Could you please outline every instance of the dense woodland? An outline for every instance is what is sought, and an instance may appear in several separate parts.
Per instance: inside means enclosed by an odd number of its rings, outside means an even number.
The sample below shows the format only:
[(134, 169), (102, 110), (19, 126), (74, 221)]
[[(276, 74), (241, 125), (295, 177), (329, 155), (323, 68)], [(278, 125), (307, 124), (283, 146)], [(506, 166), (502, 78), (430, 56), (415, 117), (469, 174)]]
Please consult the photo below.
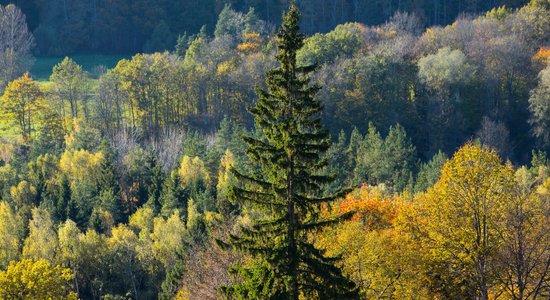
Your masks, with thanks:
[[(36, 1), (0, 6), (0, 286), (0, 299), (512, 299), (546, 299), (550, 298), (550, 120), (550, 2), (546, 0), (518, 1), (296, 1), (226, 1), (126, 1)], [(68, 57), (55, 66), (48, 81), (35, 81), (29, 71), (36, 54), (67, 54), (82, 51), (143, 52), (110, 69), (99, 67), (90, 74)]]
[[(239, 12), (245, 13), (251, 8), (255, 9), (259, 17), (271, 24), (279, 25), (282, 11), (288, 5), (288, 0), (97, 0), (0, 0), (0, 4), (14, 3), (23, 10), (27, 17), (30, 29), (36, 38), (37, 46), (35, 52), (42, 55), (67, 55), (75, 52), (134, 53), (142, 51), (151, 52), (161, 50), (169, 50), (175, 43), (178, 36), (184, 34), (197, 34), (204, 25), (207, 32), (214, 33), (218, 15), (228, 3)], [(348, 22), (358, 22), (369, 25), (381, 25), (397, 11), (406, 11), (417, 15), (427, 25), (445, 25), (453, 22), (457, 16), (465, 14), (476, 14), (504, 5), (511, 8), (520, 7), (529, 1), (523, 0), (384, 0), (303, 0), (297, 1), (303, 12), (302, 30), (307, 33), (327, 32), (333, 29), (336, 25)]]

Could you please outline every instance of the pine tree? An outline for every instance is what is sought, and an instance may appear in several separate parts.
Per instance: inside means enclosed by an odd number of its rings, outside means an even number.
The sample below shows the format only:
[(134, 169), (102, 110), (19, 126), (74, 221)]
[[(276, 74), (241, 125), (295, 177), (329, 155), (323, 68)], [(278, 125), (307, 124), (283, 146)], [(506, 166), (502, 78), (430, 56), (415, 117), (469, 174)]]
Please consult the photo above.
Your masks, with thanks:
[(390, 158), (388, 164), (391, 168), (388, 174), (389, 180), (388, 180), (396, 191), (403, 191), (410, 184), (412, 173), (415, 173), (417, 161), (416, 154), (416, 149), (410, 138), (407, 135), (405, 129), (400, 125), (398, 124), (394, 126), (391, 126), (387, 137), (384, 142), (384, 150), (386, 157)]
[(209, 35), (208, 34), (207, 26), (205, 25), (204, 25), (200, 28), (199, 32), (196, 37), (197, 38), (207, 39)]
[(248, 157), (261, 166), (261, 175), (247, 175), (234, 171), (239, 184), (231, 186), (232, 198), (251, 205), (264, 215), (253, 221), (250, 227), (242, 227), (240, 236), (230, 235), (229, 245), (256, 258), (257, 263), (251, 266), (236, 267), (230, 271), (240, 274), (243, 281), (222, 289), (230, 297), (253, 299), (296, 299), (303, 298), (337, 299), (358, 298), (355, 285), (343, 276), (340, 269), (335, 266), (336, 258), (326, 257), (323, 250), (316, 248), (307, 237), (309, 233), (339, 220), (345, 216), (327, 220), (320, 217), (320, 206), (328, 203), (343, 195), (343, 191), (331, 196), (321, 197), (323, 186), (334, 180), (333, 176), (320, 175), (327, 164), (324, 155), (331, 145), (328, 132), (323, 129), (319, 115), (322, 110), (320, 101), (313, 99), (319, 86), (310, 86), (309, 75), (316, 67), (301, 67), (296, 65), (296, 53), (303, 46), (304, 36), (299, 32), (300, 14), (295, 2), (292, 1), (276, 39), (278, 49), (277, 60), (281, 65), (267, 73), (267, 90), (258, 90), (259, 101), (250, 111), (254, 115), (257, 128), (263, 133), (264, 138), (245, 137)]

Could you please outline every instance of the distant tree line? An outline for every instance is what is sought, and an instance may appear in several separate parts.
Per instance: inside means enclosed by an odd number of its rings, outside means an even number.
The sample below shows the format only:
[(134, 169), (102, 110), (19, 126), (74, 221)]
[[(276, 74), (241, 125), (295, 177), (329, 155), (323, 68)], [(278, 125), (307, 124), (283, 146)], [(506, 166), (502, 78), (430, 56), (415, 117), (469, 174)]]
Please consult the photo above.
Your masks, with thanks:
[[(21, 8), (27, 16), (30, 28), (36, 38), (37, 44), (36, 53), (43, 55), (65, 55), (77, 52), (134, 53), (148, 50), (147, 45), (161, 38), (167, 44), (173, 44), (179, 35), (184, 33), (197, 34), (204, 24), (209, 32), (213, 32), (217, 16), (228, 3), (238, 11), (245, 12), (254, 7), (260, 18), (271, 24), (278, 25), (283, 8), (287, 6), (288, 1), (263, 0), (94, 0), (1, 0), (0, 4), (14, 3)], [(339, 24), (352, 21), (372, 25), (381, 25), (398, 11), (414, 13), (428, 26), (450, 24), (458, 16), (465, 14), (474, 14), (504, 5), (513, 8), (526, 4), (527, 0), (468, 0), (458, 1), (450, 0), (422, 1), (414, 0), (302, 0), (297, 2), (303, 12), (302, 28), (306, 33), (327, 32)]]

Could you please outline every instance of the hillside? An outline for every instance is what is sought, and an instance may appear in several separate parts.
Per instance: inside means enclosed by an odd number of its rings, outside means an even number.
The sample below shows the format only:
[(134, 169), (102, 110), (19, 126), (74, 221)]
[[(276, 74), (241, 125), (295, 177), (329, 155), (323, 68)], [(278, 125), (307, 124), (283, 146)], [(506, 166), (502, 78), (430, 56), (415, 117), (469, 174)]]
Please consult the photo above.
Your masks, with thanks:
[[(203, 8), (216, 17), (197, 15), (195, 29), (168, 42), (165, 33), (185, 25), (172, 23), (182, 10), (169, 11), (175, 1), (95, 1), (29, 1), (0, 7), (0, 255), (0, 299), (515, 299), (550, 299), (550, 43), (550, 1), (487, 1), (340, 1), (240, 2), (206, 1)], [(66, 4), (97, 4), (97, 24), (90, 13), (69, 27), (56, 27)], [(76, 42), (69, 51), (64, 40), (56, 56), (40, 57), (44, 33)], [(130, 45), (113, 34), (108, 42), (91, 39), (87, 30), (95, 26), (134, 35)], [(149, 41), (134, 26), (151, 26), (150, 18), (168, 25)], [(323, 22), (312, 17), (312, 6), (317, 12), (332, 9)], [(118, 15), (116, 26), (99, 20), (110, 14)], [(163, 46), (142, 52), (144, 44)], [(71, 13), (89, 9), (75, 5)], [(192, 1), (178, 1), (182, 5), (197, 5)], [(339, 12), (331, 4), (342, 4)]]

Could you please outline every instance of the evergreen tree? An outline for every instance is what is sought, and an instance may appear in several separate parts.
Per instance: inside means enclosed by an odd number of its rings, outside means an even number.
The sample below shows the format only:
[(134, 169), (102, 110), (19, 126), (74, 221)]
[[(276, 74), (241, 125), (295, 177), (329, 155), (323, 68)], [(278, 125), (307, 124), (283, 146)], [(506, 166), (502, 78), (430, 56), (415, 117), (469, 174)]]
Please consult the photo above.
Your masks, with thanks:
[(359, 131), (358, 127), (354, 127), (350, 135), (349, 145), (348, 146), (346, 151), (347, 159), (347, 164), (346, 169), (348, 170), (352, 170), (355, 166), (356, 164), (357, 152), (363, 142), (363, 137)]
[(253, 299), (297, 299), (301, 298), (341, 299), (358, 297), (354, 284), (342, 275), (341, 270), (334, 265), (336, 258), (326, 257), (323, 250), (317, 249), (308, 238), (308, 234), (344, 217), (327, 220), (320, 217), (320, 205), (328, 203), (343, 195), (342, 191), (334, 195), (320, 198), (323, 186), (332, 181), (334, 177), (321, 175), (328, 162), (323, 156), (331, 145), (328, 132), (322, 128), (320, 116), (322, 109), (321, 102), (313, 98), (319, 86), (310, 86), (309, 75), (315, 68), (296, 66), (296, 52), (303, 46), (304, 36), (299, 32), (300, 12), (293, 0), (275, 40), (278, 48), (277, 60), (281, 65), (267, 73), (267, 90), (258, 90), (259, 101), (250, 111), (254, 115), (257, 128), (264, 133), (264, 138), (245, 137), (249, 157), (261, 166), (261, 175), (246, 175), (234, 170), (235, 176), (240, 183), (231, 187), (233, 197), (238, 201), (252, 204), (261, 215), (248, 227), (241, 228), (240, 236), (231, 235), (229, 245), (240, 251), (253, 255), (257, 259), (255, 265), (231, 269), (243, 277), (243, 281), (222, 289), (230, 297)]
[(179, 260), (178, 258), (172, 268), (166, 271), (166, 275), (161, 285), (161, 291), (159, 294), (159, 299), (164, 300), (164, 299), (168, 300), (173, 299), (179, 287), (181, 279), (185, 271), (184, 261), (182, 256), (178, 253)]
[(228, 149), (232, 146), (231, 144), (233, 137), (234, 126), (235, 126), (229, 117), (225, 116), (220, 123), (219, 128), (215, 135), (214, 151), (216, 152), (218, 161), (227, 149)]
[(98, 192), (100, 201), (103, 208), (111, 214), (116, 223), (123, 222), (125, 218), (124, 207), (120, 194), (119, 177), (114, 166), (115, 154), (113, 150), (110, 146), (107, 141), (103, 140), (100, 149), (104, 156), (100, 165), (100, 172), (98, 178)]
[(186, 189), (182, 185), (180, 177), (177, 170), (172, 172), (169, 178), (167, 178), (166, 183), (161, 195), (160, 201), (162, 204), (161, 215), (167, 218), (171, 216), (176, 209), (179, 210), (182, 217), (185, 222), (187, 219), (187, 205), (188, 197)]
[(69, 205), (71, 201), (71, 196), (70, 183), (67, 175), (63, 174), (61, 178), (61, 181), (59, 185), (59, 190), (57, 204), (57, 219), (62, 222), (65, 222), (69, 217), (69, 213), (75, 213), (69, 211)]
[(440, 177), (441, 169), (445, 163), (448, 159), (445, 153), (440, 151), (435, 154), (429, 162), (421, 165), (418, 173), (415, 185), (415, 192), (422, 192), (426, 191), (429, 187), (433, 186)]
[(77, 200), (71, 195), (71, 196), (68, 203), (67, 202), (66, 213), (66, 218), (72, 220), (76, 222), (80, 228), (84, 228), (85, 223), (87, 222), (87, 218), (82, 218), (79, 210), (77, 204)]
[(204, 25), (200, 28), (199, 32), (196, 37), (197, 38), (207, 39), (209, 35), (208, 34), (207, 26), (205, 25)]
[(186, 133), (186, 138), (183, 145), (182, 154), (191, 157), (199, 156), (197, 157), (204, 158), (206, 155), (207, 149), (207, 145), (205, 137), (201, 135), (198, 131), (190, 131)]
[(369, 125), (368, 132), (357, 148), (356, 153), (354, 176), (354, 181), (357, 185), (365, 183), (372, 185), (376, 185), (383, 182), (387, 179), (389, 166), (386, 166), (386, 161), (390, 159), (384, 152), (384, 140), (372, 122)]
[(102, 211), (101, 209), (96, 207), (97, 208), (94, 208), (90, 216), (90, 218), (88, 224), (88, 229), (92, 229), (98, 233), (105, 233), (108, 229), (106, 224), (105, 223), (102, 215)]
[(148, 151), (146, 163), (147, 165), (147, 172), (149, 177), (148, 188), (148, 200), (146, 204), (149, 207), (154, 211), (155, 215), (158, 214), (161, 208), (161, 204), (160, 199), (162, 191), (162, 186), (164, 182), (164, 174), (162, 168), (158, 163), (154, 150)]
[(412, 175), (416, 165), (416, 149), (407, 135), (403, 127), (398, 124), (391, 127), (385, 140), (371, 122), (368, 133), (358, 149), (354, 173), (355, 183), (366, 183), (370, 185), (387, 184), (395, 191), (403, 191), (412, 180)]
[(189, 46), (190, 41), (190, 37), (188, 37), (186, 31), (183, 35), (179, 35), (177, 41), (175, 48), (175, 54), (180, 57), (183, 58), (185, 57), (185, 53), (186, 53)]
[(207, 168), (210, 174), (215, 174), (217, 169), (218, 169), (218, 165), (226, 150), (231, 149), (234, 135), (234, 125), (229, 117), (225, 116), (221, 121), (218, 129), (215, 134), (214, 142), (207, 153), (206, 162)]
[(347, 166), (348, 161), (348, 157), (346, 153), (347, 147), (347, 141), (345, 132), (342, 130), (339, 134), (337, 143), (333, 144), (326, 154), (326, 157), (329, 163), (326, 169), (326, 174), (336, 174), (336, 178), (333, 182), (326, 186), (325, 190), (329, 193), (337, 192), (341, 187), (347, 183), (353, 174), (349, 171), (353, 169)]
[(408, 186), (410, 187), (412, 183), (412, 175), (416, 168), (417, 161), (416, 154), (416, 148), (406, 133), (404, 128), (398, 124), (394, 126), (391, 126), (387, 137), (384, 142), (384, 151), (387, 157), (391, 158), (389, 165), (390, 165), (392, 169), (389, 173), (391, 173), (389, 181), (395, 190), (402, 191)]
[(539, 150), (532, 150), (532, 153), (531, 166), (533, 169), (537, 169), (540, 167), (545, 167), (549, 165), (550, 165), (550, 161), (545, 151)]

